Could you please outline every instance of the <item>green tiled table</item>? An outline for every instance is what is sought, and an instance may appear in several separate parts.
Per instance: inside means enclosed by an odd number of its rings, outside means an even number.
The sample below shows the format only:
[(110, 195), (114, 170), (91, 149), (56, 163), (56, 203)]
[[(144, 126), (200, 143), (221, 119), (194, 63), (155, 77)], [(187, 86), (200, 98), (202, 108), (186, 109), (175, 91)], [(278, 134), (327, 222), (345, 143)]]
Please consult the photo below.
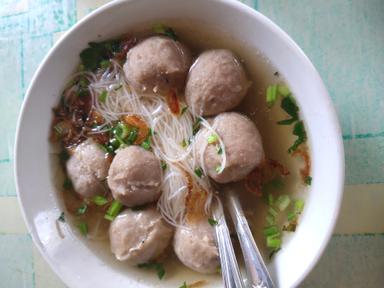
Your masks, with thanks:
[[(320, 73), (328, 88), (339, 115), (342, 127), (346, 156), (346, 188), (340, 217), (331, 241), (319, 263), (301, 287), (384, 287), (384, 77), (384, 0), (378, 0), (289, 0), (242, 0), (247, 4), (268, 16), (292, 36), (308, 55)], [(94, 9), (108, 1), (92, 0), (0, 0), (0, 116), (0, 220), (0, 287), (9, 288), (27, 287), (50, 288), (65, 286), (51, 271), (34, 247), (24, 225), (17, 202), (13, 174), (13, 150), (16, 122), (25, 91), (37, 66), (56, 40), (78, 20)]]

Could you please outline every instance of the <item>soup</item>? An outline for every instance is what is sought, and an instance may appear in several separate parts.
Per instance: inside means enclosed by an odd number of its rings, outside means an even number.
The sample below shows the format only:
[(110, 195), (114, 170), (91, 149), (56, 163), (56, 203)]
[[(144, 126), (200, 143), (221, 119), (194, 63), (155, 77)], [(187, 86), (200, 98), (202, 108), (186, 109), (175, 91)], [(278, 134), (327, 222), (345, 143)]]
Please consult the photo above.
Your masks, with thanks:
[(305, 129), (293, 96), (279, 74), (261, 54), (246, 47), (221, 31), (208, 31), (202, 26), (181, 21), (168, 21), (166, 26), (155, 23), (145, 25), (116, 40), (93, 43), (80, 54), (81, 63), (66, 87), (60, 102), (54, 110), (51, 140), (59, 149), (60, 171), (63, 177), (58, 177), (57, 185), (65, 204), (65, 210), (58, 221), (68, 219), (95, 252), (119, 269), (125, 270), (121, 262), (157, 270), (160, 279), (164, 276), (163, 263), (180, 261), (186, 266), (200, 273), (216, 273), (219, 267), (218, 254), (213, 233), (216, 222), (211, 215), (211, 204), (220, 199), (220, 186), (229, 183), (235, 185), (256, 241), (266, 261), (282, 247), (282, 242), (294, 232), (304, 205), (305, 193), (311, 183), (309, 150), (307, 146)]

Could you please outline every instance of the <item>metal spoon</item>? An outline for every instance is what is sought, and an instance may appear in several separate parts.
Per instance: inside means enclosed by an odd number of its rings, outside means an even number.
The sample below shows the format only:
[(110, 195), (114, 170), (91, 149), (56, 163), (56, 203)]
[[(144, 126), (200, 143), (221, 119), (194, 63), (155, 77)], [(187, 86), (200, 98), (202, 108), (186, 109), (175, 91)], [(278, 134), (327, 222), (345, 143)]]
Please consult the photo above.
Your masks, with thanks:
[(223, 189), (223, 193), (233, 221), (235, 225), (236, 230), (240, 244), (245, 264), (249, 283), (251, 288), (270, 288), (275, 287), (255, 242), (249, 227), (237, 195), (231, 186), (226, 185)]

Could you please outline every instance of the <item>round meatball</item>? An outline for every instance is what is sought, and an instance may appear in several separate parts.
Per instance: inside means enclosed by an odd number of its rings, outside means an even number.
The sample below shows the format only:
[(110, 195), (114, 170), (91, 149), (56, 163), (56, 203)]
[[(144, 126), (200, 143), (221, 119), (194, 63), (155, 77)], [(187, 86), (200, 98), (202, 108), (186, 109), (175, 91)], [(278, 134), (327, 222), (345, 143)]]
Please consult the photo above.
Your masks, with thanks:
[(88, 139), (77, 146), (73, 154), (66, 163), (66, 168), (68, 176), (72, 182), (75, 191), (84, 198), (90, 198), (96, 195), (104, 194), (106, 190), (101, 181), (107, 178), (110, 161), (106, 156), (105, 152), (101, 149), (98, 146), (93, 140)]
[[(258, 130), (253, 122), (248, 118), (241, 114), (233, 112), (226, 112), (218, 115), (211, 120), (212, 126), (224, 143), (226, 159), (226, 165), (220, 174), (217, 168), (221, 166), (222, 155), (218, 154), (216, 144), (208, 144), (207, 139), (212, 133), (205, 128), (198, 132), (196, 142), (197, 152), (199, 159), (203, 159), (206, 172), (212, 179), (219, 183), (227, 183), (241, 180), (246, 176), (264, 160), (264, 154), (261, 137)], [(202, 158), (202, 153), (204, 153)]]
[(166, 223), (158, 211), (154, 207), (150, 207), (143, 210), (134, 211), (130, 209), (125, 210), (114, 219), (110, 226), (109, 232), (111, 251), (119, 261), (126, 261), (131, 264), (135, 265), (148, 262), (155, 259), (162, 254), (169, 244), (173, 234), (173, 227)]
[(162, 174), (160, 161), (155, 156), (152, 152), (146, 150), (138, 146), (130, 146), (117, 152), (117, 153), (113, 160), (108, 173), (108, 186), (110, 187), (113, 197), (126, 206), (131, 207), (138, 206), (156, 201), (159, 197), (161, 193), (160, 188), (162, 180)]
[(191, 269), (203, 274), (215, 273), (220, 264), (219, 263), (219, 253), (216, 244), (214, 230), (212, 226), (208, 223), (207, 218), (199, 222), (189, 224), (185, 227), (177, 227), (176, 230), (173, 244), (176, 255), (183, 264)]
[(247, 78), (246, 74), (243, 67), (240, 62), (231, 51), (222, 49), (217, 50), (209, 50), (202, 53), (197, 59), (190, 69), (185, 90), (185, 95), (187, 103), (197, 115), (208, 116), (215, 115), (229, 110), (237, 106), (244, 97), (251, 83)]
[(140, 91), (151, 91), (155, 92), (162, 91), (166, 92), (173, 88), (180, 91), (184, 86), (186, 77), (191, 63), (191, 58), (190, 53), (184, 45), (167, 37), (155, 36), (147, 39), (141, 42), (130, 50), (127, 54), (127, 59), (124, 66), (124, 70), (127, 80), (134, 89)]

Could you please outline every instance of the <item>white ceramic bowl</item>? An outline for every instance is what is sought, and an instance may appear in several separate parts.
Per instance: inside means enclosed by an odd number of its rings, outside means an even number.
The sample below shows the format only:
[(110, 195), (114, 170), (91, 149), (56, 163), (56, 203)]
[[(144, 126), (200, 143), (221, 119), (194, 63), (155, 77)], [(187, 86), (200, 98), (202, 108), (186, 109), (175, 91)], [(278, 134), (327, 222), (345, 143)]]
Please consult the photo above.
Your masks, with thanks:
[[(74, 26), (53, 48), (38, 69), (28, 90), (19, 121), (16, 144), (16, 166), (15, 170), (18, 194), (26, 222), (33, 239), (45, 259), (66, 284), (71, 287), (178, 287), (185, 281), (189, 282), (207, 277), (180, 270), (176, 267), (166, 280), (159, 281), (155, 276), (128, 267), (124, 268), (106, 264), (102, 258), (96, 256), (68, 226), (63, 226), (64, 239), (59, 237), (55, 224), (61, 205), (54, 191), (49, 154), (50, 148), (48, 137), (52, 114), (51, 110), (57, 103), (65, 81), (69, 76), (78, 62), (79, 52), (86, 47), (89, 41), (108, 38), (122, 34), (137, 23), (172, 18), (191, 19), (226, 30), (229, 34), (264, 53), (278, 70), (286, 79), (300, 104), (302, 115), (306, 123), (312, 152), (313, 170), (313, 182), (299, 226), (294, 236), (277, 255), (269, 266), (274, 279), (279, 287), (293, 287), (298, 285), (315, 265), (322, 253), (331, 235), (338, 213), (341, 201), (344, 175), (344, 156), (340, 129), (334, 109), (325, 87), (316, 70), (300, 48), (294, 43), (290, 37), (266, 17), (237, 1), (219, 0), (134, 0), (113, 2), (97, 10)], [(210, 279), (209, 287), (221, 287), (220, 277)]]

